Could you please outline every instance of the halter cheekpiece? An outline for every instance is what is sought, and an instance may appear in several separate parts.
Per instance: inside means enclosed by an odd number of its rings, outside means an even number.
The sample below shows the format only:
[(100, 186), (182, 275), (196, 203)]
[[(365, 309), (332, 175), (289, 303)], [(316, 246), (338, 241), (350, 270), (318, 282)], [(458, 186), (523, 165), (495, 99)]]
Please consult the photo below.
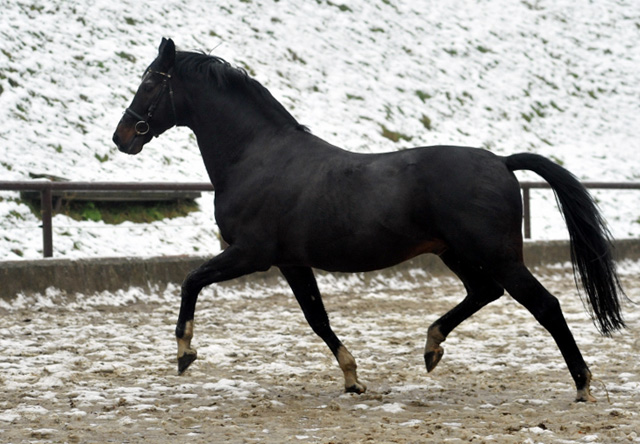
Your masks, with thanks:
[[(148, 73), (160, 75), (164, 77), (161, 90), (156, 95), (149, 108), (145, 117), (132, 110), (131, 108), (127, 108), (124, 112), (125, 114), (129, 115), (138, 120), (134, 127), (137, 136), (146, 135), (151, 130), (149, 122), (152, 118), (156, 109), (166, 90), (168, 89), (174, 121), (174, 125), (176, 121), (176, 113), (173, 89), (170, 81), (172, 77), (171, 72), (167, 73), (159, 71), (149, 70)], [(159, 135), (154, 133), (153, 135), (157, 137)]]

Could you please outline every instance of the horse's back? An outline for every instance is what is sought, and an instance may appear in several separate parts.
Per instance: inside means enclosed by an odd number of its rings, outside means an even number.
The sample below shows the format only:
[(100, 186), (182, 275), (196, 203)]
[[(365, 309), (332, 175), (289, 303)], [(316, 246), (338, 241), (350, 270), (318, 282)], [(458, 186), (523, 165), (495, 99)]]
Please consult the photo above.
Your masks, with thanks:
[(519, 189), (515, 178), (500, 158), (485, 150), (461, 147), (433, 146), (380, 154), (356, 154), (343, 151), (330, 151), (325, 157), (307, 158), (305, 180), (286, 192), (288, 204), (277, 235), (283, 241), (283, 252), (293, 257), (308, 256), (311, 265), (329, 270), (354, 271), (387, 267), (419, 254), (430, 252), (438, 254), (447, 249), (467, 249), (486, 248), (485, 243), (500, 243), (510, 236), (508, 243), (517, 245), (521, 215)]

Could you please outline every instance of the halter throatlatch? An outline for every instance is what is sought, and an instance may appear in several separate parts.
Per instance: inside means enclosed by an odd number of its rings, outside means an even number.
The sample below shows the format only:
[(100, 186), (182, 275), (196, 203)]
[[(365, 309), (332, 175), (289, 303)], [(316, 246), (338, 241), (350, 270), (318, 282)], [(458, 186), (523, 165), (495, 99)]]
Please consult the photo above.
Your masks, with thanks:
[[(124, 113), (138, 120), (134, 127), (137, 136), (146, 135), (151, 130), (149, 122), (152, 118), (157, 107), (168, 87), (174, 121), (174, 125), (176, 121), (176, 114), (173, 89), (170, 81), (172, 77), (171, 73), (166, 73), (158, 71), (150, 71), (148, 73), (160, 75), (164, 77), (161, 90), (156, 95), (148, 109), (146, 117), (141, 115), (130, 108), (127, 108)], [(157, 137), (159, 135), (154, 133), (153, 135)]]

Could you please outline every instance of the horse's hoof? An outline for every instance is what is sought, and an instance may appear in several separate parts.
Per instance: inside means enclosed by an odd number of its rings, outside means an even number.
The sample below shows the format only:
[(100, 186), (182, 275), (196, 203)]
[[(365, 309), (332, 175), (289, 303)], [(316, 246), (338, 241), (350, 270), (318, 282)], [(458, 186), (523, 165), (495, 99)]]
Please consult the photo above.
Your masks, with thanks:
[(577, 396), (575, 401), (578, 402), (597, 402), (596, 398), (591, 395), (589, 387), (585, 389), (582, 389), (578, 390)]
[(361, 394), (365, 393), (367, 388), (364, 384), (358, 382), (348, 387), (345, 387), (345, 392), (348, 393), (352, 393)]
[(432, 351), (425, 353), (424, 357), (427, 371), (430, 372), (435, 369), (435, 368), (440, 361), (444, 353), (444, 348), (439, 347)]
[(187, 349), (182, 356), (178, 358), (178, 374), (183, 374), (192, 363), (196, 360), (197, 356), (197, 351), (193, 349)]

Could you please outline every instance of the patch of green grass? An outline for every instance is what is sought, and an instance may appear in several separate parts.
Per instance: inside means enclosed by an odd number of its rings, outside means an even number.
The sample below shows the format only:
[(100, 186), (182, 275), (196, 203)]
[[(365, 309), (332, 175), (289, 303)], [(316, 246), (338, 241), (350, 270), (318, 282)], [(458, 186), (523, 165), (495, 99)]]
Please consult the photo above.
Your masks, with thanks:
[(337, 4), (330, 1), (326, 1), (329, 6), (333, 6), (338, 8), (340, 11), (345, 12), (352, 12), (352, 9), (348, 6), (344, 4)]
[(553, 146), (552, 142), (545, 138), (540, 137), (539, 140), (545, 144), (549, 146)]
[(26, 111), (25, 107), (19, 104), (15, 108), (19, 111), (12, 111), (12, 115), (17, 118), (25, 122), (28, 122), (29, 120), (26, 115)]
[(13, 218), (19, 220), (24, 220), (24, 216), (22, 214), (15, 210), (11, 210), (10, 212), (9, 210), (8, 216), (9, 218)]
[(523, 119), (528, 123), (532, 122), (534, 118), (543, 118), (547, 116), (547, 110), (550, 105), (546, 105), (538, 101), (537, 101), (530, 105), (531, 112), (521, 112), (520, 114)]
[(137, 61), (136, 57), (130, 54), (123, 51), (119, 51), (121, 52), (117, 52), (116, 55), (123, 59), (128, 61), (134, 63)]
[(425, 128), (430, 131), (431, 129), (432, 131), (432, 122), (430, 118), (424, 114), (421, 116), (420, 121)]
[[(192, 212), (199, 210), (197, 203), (192, 200), (165, 201), (154, 202), (97, 202), (75, 201), (63, 201), (57, 214), (63, 214), (75, 220), (102, 221), (107, 224), (119, 224), (126, 221), (137, 223), (148, 223), (169, 218), (183, 217)], [(39, 218), (41, 217), (39, 201), (21, 201), (27, 204), (33, 213)]]
[(563, 109), (553, 101), (551, 101), (550, 104), (550, 106), (560, 112), (564, 112), (564, 109)]
[(293, 50), (288, 48), (287, 50), (291, 58), (294, 62), (298, 62), (306, 66), (307, 62), (294, 51)]
[(565, 165), (564, 164), (564, 161), (561, 159), (553, 155), (550, 155), (549, 158), (556, 163), (561, 166)]
[(546, 112), (544, 110), (547, 106), (541, 103), (536, 101), (532, 106), (531, 104), (531, 108), (535, 114), (536, 115), (542, 118), (546, 116)]
[(242, 61), (240, 63), (240, 67), (246, 71), (251, 77), (255, 77), (256, 75), (256, 73), (246, 62)]
[(527, 7), (529, 9), (534, 11), (538, 11), (543, 9), (543, 6), (541, 6), (539, 0), (531, 1), (522, 0), (521, 3)]
[(521, 116), (526, 122), (530, 123), (532, 120), (534, 116), (534, 113), (525, 113), (523, 112), (522, 111)]
[(147, 223), (168, 218), (184, 217), (190, 213), (199, 210), (197, 203), (192, 200), (178, 200), (180, 201), (147, 203), (100, 203), (102, 209), (103, 219), (105, 223), (117, 224), (126, 221), (141, 223)]
[(0, 49), (0, 52), (4, 55), (6, 56), (9, 61), (13, 61), (13, 57), (12, 54), (4, 49)]
[(94, 202), (89, 202), (85, 204), (84, 203), (83, 207), (79, 213), (81, 220), (87, 220), (96, 222), (102, 220), (102, 215), (100, 211), (96, 206)]
[(427, 100), (432, 98), (432, 95), (427, 92), (420, 90), (416, 90), (415, 95), (424, 103), (426, 103)]
[(544, 77), (536, 74), (535, 77), (542, 81), (544, 83), (548, 86), (555, 90), (559, 90), (559, 88), (554, 82), (550, 81)]
[(381, 125), (381, 132), (382, 136), (394, 142), (398, 142), (401, 140), (407, 141), (411, 141), (412, 137), (401, 133), (399, 132), (388, 129), (385, 125)]
[(71, 125), (73, 126), (83, 135), (85, 135), (89, 133), (88, 129), (87, 128), (85, 124), (78, 122), (76, 122)]
[(384, 105), (385, 115), (387, 120), (391, 120), (393, 113), (393, 111), (391, 105), (386, 104)]

